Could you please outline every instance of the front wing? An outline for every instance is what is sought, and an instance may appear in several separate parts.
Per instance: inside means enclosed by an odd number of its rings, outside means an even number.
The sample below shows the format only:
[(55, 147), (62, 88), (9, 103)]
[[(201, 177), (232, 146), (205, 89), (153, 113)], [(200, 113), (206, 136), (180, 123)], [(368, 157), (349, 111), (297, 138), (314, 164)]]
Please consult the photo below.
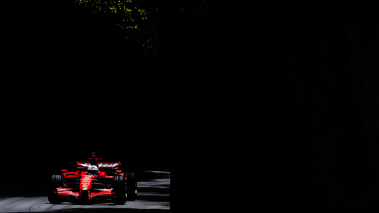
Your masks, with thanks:
[(81, 198), (90, 200), (95, 198), (104, 197), (111, 197), (112, 195), (112, 189), (108, 188), (101, 189), (97, 189), (94, 191), (80, 191), (76, 188), (57, 188), (57, 192), (58, 196), (70, 197), (73, 198), (77, 199), (81, 199)]

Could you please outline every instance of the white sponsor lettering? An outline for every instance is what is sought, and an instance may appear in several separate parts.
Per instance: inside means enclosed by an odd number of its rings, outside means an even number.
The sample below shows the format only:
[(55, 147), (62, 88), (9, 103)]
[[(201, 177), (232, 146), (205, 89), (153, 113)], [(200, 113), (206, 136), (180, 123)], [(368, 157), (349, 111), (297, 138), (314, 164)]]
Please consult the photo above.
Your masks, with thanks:
[(119, 163), (99, 163), (99, 165), (98, 163), (99, 167), (114, 167), (119, 165)]
[[(120, 163), (99, 163), (98, 165), (99, 167), (103, 167), (103, 168), (105, 167), (112, 168), (120, 165), (118, 164)], [(92, 165), (89, 163), (78, 163), (78, 165), (85, 167), (89, 167)]]

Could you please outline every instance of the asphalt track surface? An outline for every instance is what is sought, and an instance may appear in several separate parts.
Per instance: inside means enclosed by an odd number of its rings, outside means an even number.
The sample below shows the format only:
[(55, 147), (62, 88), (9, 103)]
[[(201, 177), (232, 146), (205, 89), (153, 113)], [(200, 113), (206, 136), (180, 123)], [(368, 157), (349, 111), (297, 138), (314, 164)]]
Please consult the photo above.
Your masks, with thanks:
[(47, 196), (24, 197), (20, 196), (16, 197), (0, 197), (0, 212), (77, 212), (128, 212), (130, 213), (137, 212), (141, 213), (146, 212), (152, 213), (153, 212), (169, 212), (170, 208), (170, 172), (162, 171), (146, 171), (137, 173), (138, 177), (137, 188), (138, 186), (138, 193), (135, 201), (128, 201), (123, 205), (114, 205), (111, 201), (103, 203), (83, 204), (68, 202), (63, 202), (60, 204), (50, 204), (47, 199)]

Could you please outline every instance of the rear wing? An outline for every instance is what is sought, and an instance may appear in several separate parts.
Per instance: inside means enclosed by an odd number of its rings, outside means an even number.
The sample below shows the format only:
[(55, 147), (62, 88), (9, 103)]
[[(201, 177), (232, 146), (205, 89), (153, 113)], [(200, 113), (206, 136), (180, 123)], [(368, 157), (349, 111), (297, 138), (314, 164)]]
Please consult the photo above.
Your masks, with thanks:
[[(99, 169), (99, 170), (110, 169), (119, 169), (121, 164), (121, 162), (117, 161), (101, 161), (101, 158), (97, 158), (97, 165)], [(91, 159), (92, 161), (91, 157), (88, 161), (77, 161), (77, 168), (80, 169), (87, 169), (91, 164)]]

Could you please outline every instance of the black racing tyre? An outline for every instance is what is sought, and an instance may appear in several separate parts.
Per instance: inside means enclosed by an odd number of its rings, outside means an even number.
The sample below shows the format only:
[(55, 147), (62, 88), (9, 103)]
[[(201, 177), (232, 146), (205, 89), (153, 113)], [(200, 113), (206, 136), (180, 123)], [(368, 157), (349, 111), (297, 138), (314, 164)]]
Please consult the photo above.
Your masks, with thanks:
[(116, 193), (112, 196), (112, 200), (114, 204), (125, 204), (126, 200), (126, 185), (124, 176), (114, 176), (112, 182), (113, 193), (114, 192)]
[(127, 200), (132, 201), (134, 201), (136, 199), (137, 193), (137, 183), (136, 178), (134, 173), (127, 173)]
[(61, 198), (59, 197), (57, 192), (57, 188), (62, 187), (63, 187), (63, 177), (62, 175), (54, 174), (50, 177), (48, 184), (48, 201), (53, 204), (58, 204), (62, 202)]

